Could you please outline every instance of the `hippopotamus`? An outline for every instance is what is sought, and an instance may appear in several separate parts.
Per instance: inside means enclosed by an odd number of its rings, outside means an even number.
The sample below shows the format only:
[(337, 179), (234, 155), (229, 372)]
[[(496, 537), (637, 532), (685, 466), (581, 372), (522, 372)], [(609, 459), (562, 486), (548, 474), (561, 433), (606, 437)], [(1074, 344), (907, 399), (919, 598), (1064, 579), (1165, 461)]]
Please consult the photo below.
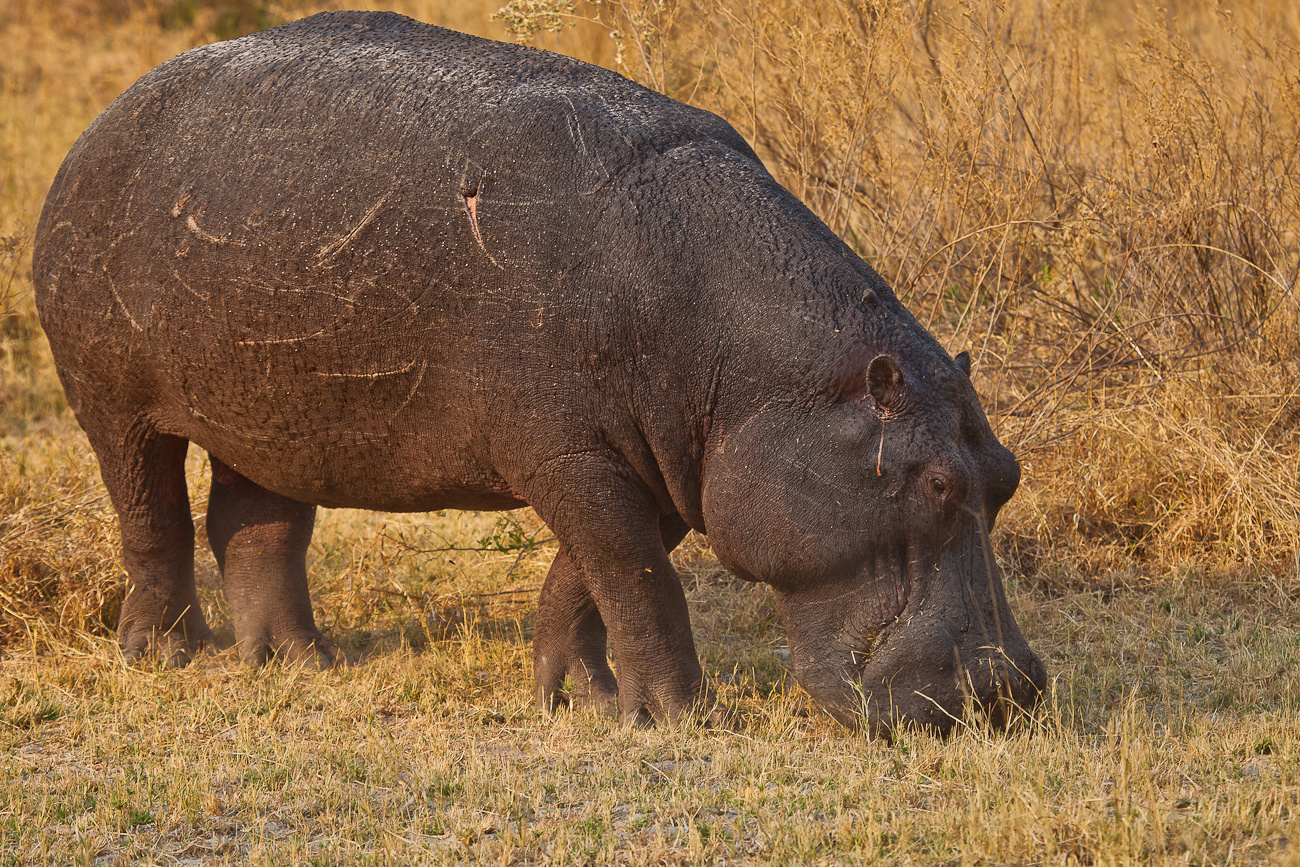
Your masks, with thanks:
[(161, 64), (118, 97), (80, 136), (55, 177), (37, 227), (33, 269), (38, 309), (69, 404), (92, 446), (118, 519), (128, 590), (117, 629), (123, 654), (183, 665), (212, 637), (195, 593), (193, 525), (183, 464), (191, 442), (209, 454), (212, 479), (206, 522), (242, 658), (333, 665), (344, 657), (314, 624), (305, 561), (317, 507), (400, 511), (534, 509), (559, 543), (539, 596), (534, 633), (535, 701), (548, 711), (570, 701), (639, 721), (668, 723), (718, 712), (696, 652), (685, 594), (668, 555), (691, 529), (706, 535), (720, 563), (741, 579), (770, 585), (784, 621), (795, 678), (834, 718), (882, 736), (907, 727), (947, 731), (970, 709), (1000, 721), (1037, 700), (1046, 675), (1009, 608), (988, 535), (1019, 482), (1019, 464), (993, 433), (972, 385), (969, 355), (950, 356), (870, 267), (777, 180), (729, 123), (595, 66), (545, 51), (472, 37), (392, 14), (336, 12), (192, 50)]

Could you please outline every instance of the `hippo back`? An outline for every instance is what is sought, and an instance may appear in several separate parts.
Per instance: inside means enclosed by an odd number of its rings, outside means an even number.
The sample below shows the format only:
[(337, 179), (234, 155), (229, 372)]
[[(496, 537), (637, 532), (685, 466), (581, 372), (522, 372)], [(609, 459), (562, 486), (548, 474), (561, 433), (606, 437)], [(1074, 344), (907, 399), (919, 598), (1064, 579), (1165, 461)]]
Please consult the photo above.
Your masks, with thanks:
[[(538, 414), (528, 401), (570, 403), (568, 417), (600, 418), (592, 400), (620, 403), (613, 379), (602, 398), (554, 373), (558, 367), (574, 375), (572, 356), (636, 352), (631, 320), (658, 318), (642, 281), (625, 279), (626, 244), (608, 243), (615, 225), (637, 210), (635, 185), (661, 189), (665, 162), (700, 163), (700, 152), (722, 153), (767, 179), (753, 152), (727, 123), (592, 65), (543, 51), (475, 38), (386, 13), (324, 13), (280, 28), (188, 51), (153, 70), (114, 102), (83, 134), (59, 171), (42, 216), (35, 259), (40, 311), (74, 409), (82, 387), (117, 389), (123, 406), (145, 407), (163, 428), (190, 439), (285, 493), (325, 504), (427, 509), (442, 492), (480, 488), (508, 495), (509, 485), (489, 472), (493, 420)], [(373, 488), (350, 469), (397, 461), (412, 480), (374, 501), (354, 492)], [(350, 452), (337, 466), (318, 458), (340, 447)], [(626, 358), (609, 358), (607, 367), (627, 372)]]

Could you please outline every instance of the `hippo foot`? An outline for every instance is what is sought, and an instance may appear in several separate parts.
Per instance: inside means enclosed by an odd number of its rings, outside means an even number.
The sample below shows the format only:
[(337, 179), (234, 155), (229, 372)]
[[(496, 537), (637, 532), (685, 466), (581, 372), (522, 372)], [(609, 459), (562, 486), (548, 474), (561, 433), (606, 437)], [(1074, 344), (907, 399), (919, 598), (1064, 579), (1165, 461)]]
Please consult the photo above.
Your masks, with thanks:
[(585, 659), (578, 655), (572, 656), (552, 650), (547, 652), (535, 651), (535, 676), (537, 707), (544, 712), (550, 713), (562, 707), (609, 716), (618, 715), (618, 685), (606, 659)]
[(660, 724), (675, 726), (693, 724), (711, 728), (736, 729), (740, 725), (737, 717), (728, 707), (718, 702), (711, 690), (701, 680), (674, 688), (669, 684), (638, 686), (640, 681), (632, 672), (626, 672), (620, 680), (619, 707), (618, 714), (624, 725), (645, 726)]
[(259, 667), (275, 662), (316, 670), (323, 670), (348, 665), (348, 659), (342, 650), (315, 628), (299, 628), (259, 633), (256, 637), (242, 639), (238, 642), (241, 658), (247, 663)]
[(635, 727), (652, 727), (660, 723), (672, 726), (696, 725), (708, 729), (727, 731), (742, 731), (745, 727), (744, 722), (734, 710), (717, 702), (694, 702), (678, 708), (660, 708), (661, 717), (657, 720), (646, 707), (640, 707), (621, 713), (620, 721), (623, 725)]
[(580, 572), (572, 561), (567, 548), (562, 548), (553, 562), (541, 592), (534, 632), (533, 648), (535, 693), (538, 708), (547, 714), (563, 707), (613, 716), (619, 713), (619, 685), (607, 659), (609, 639), (605, 624)]
[(155, 659), (168, 668), (180, 668), (186, 666), (206, 646), (214, 643), (215, 639), (196, 601), (188, 602), (162, 601), (153, 593), (138, 589), (128, 594), (123, 606), (118, 629), (118, 642), (124, 657), (132, 661)]
[(187, 666), (203, 648), (213, 643), (214, 637), (204, 622), (196, 625), (190, 625), (183, 630), (176, 629), (168, 631), (155, 627), (147, 627), (125, 622), (119, 630), (119, 645), (125, 658), (134, 663), (156, 658), (167, 669), (177, 669)]

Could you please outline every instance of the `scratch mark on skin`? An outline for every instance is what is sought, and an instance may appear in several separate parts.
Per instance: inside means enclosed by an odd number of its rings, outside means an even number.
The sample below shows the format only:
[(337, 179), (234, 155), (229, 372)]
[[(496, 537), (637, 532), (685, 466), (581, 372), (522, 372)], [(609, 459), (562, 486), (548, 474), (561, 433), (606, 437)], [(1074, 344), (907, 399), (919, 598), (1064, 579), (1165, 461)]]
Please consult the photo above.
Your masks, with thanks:
[[(799, 460), (793, 460), (791, 466), (800, 470), (806, 475), (814, 479), (826, 488), (840, 494), (852, 494), (856, 489), (844, 479), (837, 477), (831, 477), (817, 471), (809, 463)], [(816, 498), (810, 494), (803, 497), (816, 503)]]
[(246, 246), (246, 243), (242, 241), (234, 241), (229, 238), (223, 238), (212, 235), (201, 229), (198, 225), (193, 214), (186, 216), (186, 225), (189, 230), (199, 238), (215, 245), (222, 246), (230, 245), (241, 246)]
[(143, 329), (133, 316), (119, 293), (111, 276), (106, 273), (106, 276), (111, 293), (118, 303), (134, 330), (143, 333)]
[(886, 424), (899, 416), (899, 410), (888, 410), (880, 407), (876, 407), (876, 414), (881, 426), (880, 439), (878, 450), (876, 472), (878, 477), (882, 476), (883, 447)]
[(477, 194), (463, 196), (473, 235), (481, 248), (487, 253), (478, 225), (476, 209)]
[(362, 217), (355, 227), (349, 232), (331, 244), (321, 247), (318, 253), (317, 261), (318, 265), (336, 256), (364, 230), (374, 219), (387, 200), (390, 194), (386, 192)]
[(180, 274), (176, 269), (172, 269), (172, 275), (180, 285), (191, 294), (202, 301), (207, 302), (211, 300), (209, 296), (205, 296), (196, 290), (182, 278)]
[(393, 413), (389, 416), (389, 424), (393, 421), (410, 402), (421, 384), (427, 368), (427, 360), (422, 360), (419, 372), (414, 383), (408, 393), (405, 399)]
[[(307, 341), (318, 338), (325, 332), (322, 329), (310, 335), (297, 337), (274, 339), (248, 339), (236, 341), (234, 345), (239, 346), (252, 346), (274, 344), (283, 344)], [(343, 376), (348, 374), (325, 374), (329, 375)]]
[(274, 432), (268, 432), (257, 429), (244, 428), (218, 421), (204, 414), (191, 404), (188, 408), (190, 415), (215, 428), (227, 431), (243, 439), (267, 442), (277, 441), (281, 435)]
[(569, 105), (571, 113), (566, 120), (569, 132), (572, 139), (584, 156), (590, 156), (590, 154), (581, 129), (581, 123), (576, 106), (571, 98), (564, 96), (563, 98)]
[(492, 263), (499, 268), (501, 268), (500, 264), (494, 258), (491, 253), (487, 251), (479, 227), (477, 217), (477, 192), (470, 194), (463, 194), (463, 197), (472, 232), (477, 242)]
[[(416, 363), (416, 359), (412, 358), (410, 362), (403, 366), (392, 370), (372, 373), (345, 373), (315, 372), (315, 375), (323, 377), (340, 378), (376, 379), (387, 376), (399, 375), (412, 369)], [(423, 375), (423, 369), (420, 374)]]
[(246, 284), (247, 288), (258, 290), (274, 295), (278, 293), (300, 295), (316, 295), (336, 299), (352, 307), (356, 307), (356, 299), (348, 295), (337, 293), (315, 288), (303, 288), (281, 285), (267, 285), (250, 282)]
[(878, 477), (882, 477), (882, 468), (883, 448), (885, 424), (885, 420), (881, 418), (881, 432), (878, 450), (876, 472)]
[(581, 120), (578, 109), (571, 98), (564, 96), (564, 100), (569, 104), (571, 114), (567, 118), (568, 130), (573, 141), (583, 155), (597, 164), (608, 181), (612, 176), (598, 151), (594, 156), (588, 146), (582, 131)]

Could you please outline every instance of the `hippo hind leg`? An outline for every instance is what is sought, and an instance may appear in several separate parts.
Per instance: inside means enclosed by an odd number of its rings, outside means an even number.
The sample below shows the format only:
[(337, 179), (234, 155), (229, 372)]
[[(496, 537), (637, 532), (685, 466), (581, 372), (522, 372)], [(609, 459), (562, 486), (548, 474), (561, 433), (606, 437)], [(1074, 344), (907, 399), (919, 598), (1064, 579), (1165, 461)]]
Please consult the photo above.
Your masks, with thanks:
[[(593, 710), (601, 714), (618, 715), (618, 683), (608, 660), (608, 632), (585, 579), (565, 548), (561, 548), (550, 568), (541, 591), (534, 632), (534, 670), (537, 707), (544, 712), (551, 712), (562, 706)], [(661, 518), (660, 529), (665, 551), (670, 552), (687, 536), (689, 528), (680, 517), (673, 515)]]
[(274, 659), (324, 668), (347, 662), (341, 651), (317, 629), (312, 612), (306, 570), (306, 555), (313, 529), (316, 508), (265, 489), (211, 456), (213, 475), (207, 518), (207, 534), (221, 573), (224, 591), (231, 609), (236, 640), (243, 660), (260, 666)]
[(194, 532), (184, 471), (188, 440), (159, 432), (141, 419), (103, 418), (90, 411), (79, 416), (99, 460), (101, 475), (119, 519), (123, 562), (129, 578), (118, 627), (119, 645), (129, 659), (156, 657), (171, 668), (186, 665), (212, 637), (198, 601), (194, 577)]

